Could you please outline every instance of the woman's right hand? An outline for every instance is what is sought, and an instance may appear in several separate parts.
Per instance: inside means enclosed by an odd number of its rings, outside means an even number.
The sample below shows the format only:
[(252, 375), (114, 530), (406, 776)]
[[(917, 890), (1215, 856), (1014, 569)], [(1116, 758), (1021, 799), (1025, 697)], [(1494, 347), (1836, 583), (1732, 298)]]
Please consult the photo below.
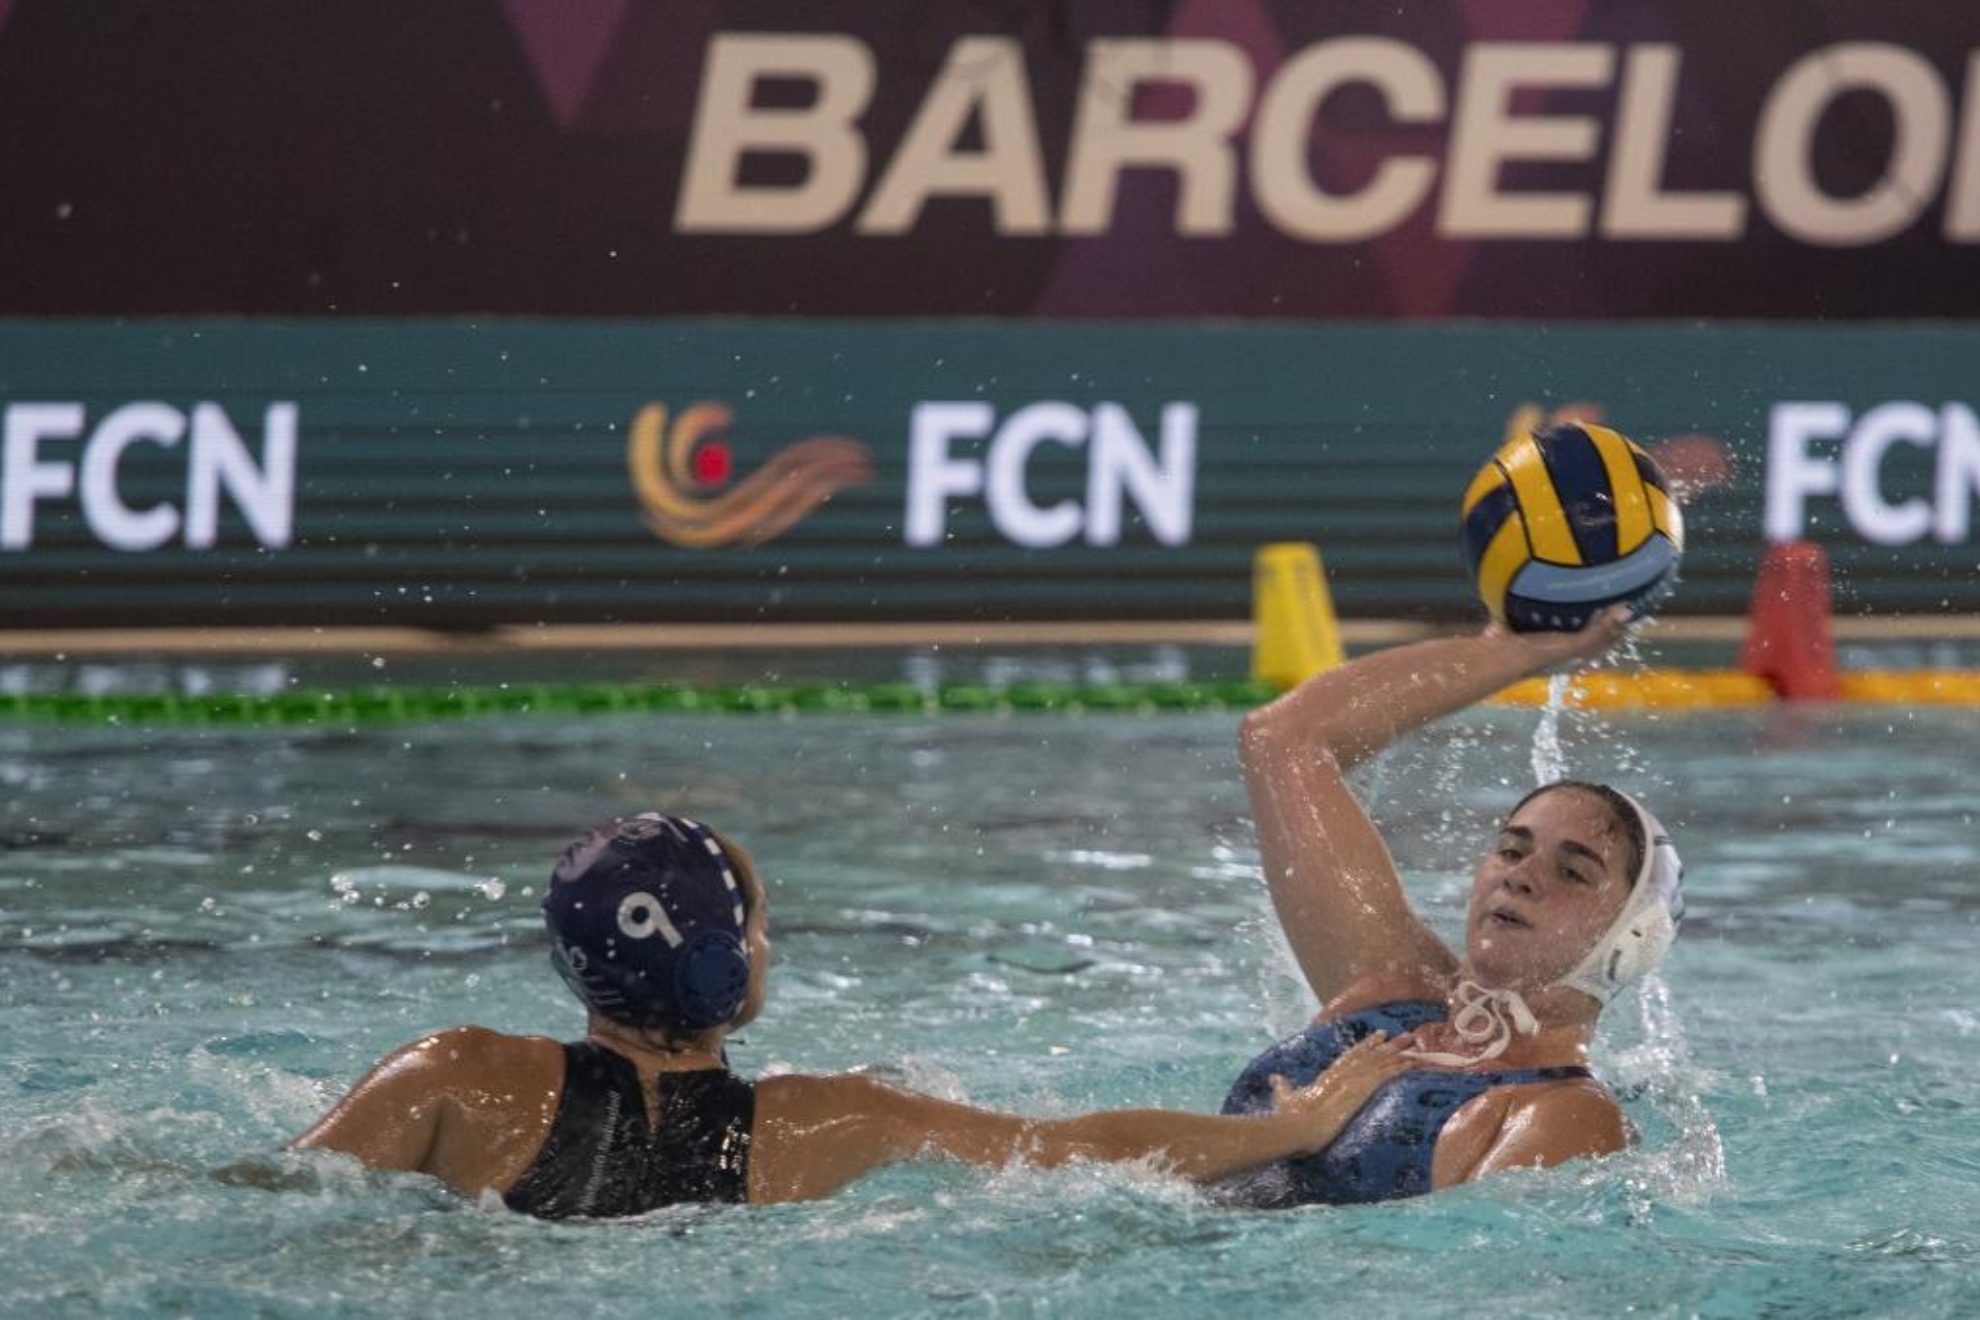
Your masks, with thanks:
[(1582, 629), (1574, 632), (1515, 632), (1495, 620), (1485, 629), (1485, 636), (1506, 645), (1518, 647), (1526, 655), (1526, 668), (1529, 673), (1542, 673), (1561, 665), (1594, 660), (1609, 651), (1623, 639), (1633, 621), (1631, 607), (1617, 604), (1595, 615)]
[(1331, 1143), (1366, 1102), (1384, 1083), (1410, 1068), (1413, 1062), (1404, 1055), (1404, 1042), (1377, 1031), (1342, 1053), (1321, 1075), (1303, 1087), (1294, 1088), (1282, 1075), (1271, 1078), (1274, 1116), (1294, 1116), (1306, 1128), (1309, 1150), (1317, 1150)]

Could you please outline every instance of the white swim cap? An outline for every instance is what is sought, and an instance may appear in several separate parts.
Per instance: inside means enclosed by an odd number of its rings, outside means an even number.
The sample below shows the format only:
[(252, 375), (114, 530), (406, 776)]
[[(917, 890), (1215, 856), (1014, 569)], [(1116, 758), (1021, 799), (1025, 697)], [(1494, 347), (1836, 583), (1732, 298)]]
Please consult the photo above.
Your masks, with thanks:
[(1643, 860), (1631, 891), (1615, 921), (1580, 963), (1555, 984), (1585, 992), (1605, 1007), (1627, 986), (1657, 968), (1675, 940), (1684, 912), (1683, 865), (1667, 831), (1640, 802), (1626, 794), (1618, 793), (1635, 811), (1643, 832)]

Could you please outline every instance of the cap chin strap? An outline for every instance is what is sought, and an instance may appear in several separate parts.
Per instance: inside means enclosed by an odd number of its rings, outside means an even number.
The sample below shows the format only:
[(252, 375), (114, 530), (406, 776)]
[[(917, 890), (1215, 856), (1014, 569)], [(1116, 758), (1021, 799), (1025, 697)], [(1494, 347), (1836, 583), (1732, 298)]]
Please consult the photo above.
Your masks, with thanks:
[(1448, 1066), (1461, 1066), (1496, 1058), (1504, 1052), (1515, 1035), (1532, 1036), (1540, 1030), (1539, 1022), (1520, 994), (1512, 989), (1488, 989), (1468, 979), (1458, 981), (1454, 994), (1457, 1007), (1450, 1019), (1451, 1028), (1465, 1044), (1477, 1047), (1476, 1052), (1469, 1054), (1416, 1050), (1404, 1050), (1405, 1057), (1422, 1062)]

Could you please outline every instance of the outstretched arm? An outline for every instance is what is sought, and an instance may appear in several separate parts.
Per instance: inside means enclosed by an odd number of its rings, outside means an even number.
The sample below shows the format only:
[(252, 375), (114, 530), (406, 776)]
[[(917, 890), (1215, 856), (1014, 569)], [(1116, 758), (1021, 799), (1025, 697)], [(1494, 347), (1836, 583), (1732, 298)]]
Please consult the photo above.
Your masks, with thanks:
[(1109, 1162), (1160, 1161), (1180, 1176), (1208, 1182), (1328, 1144), (1380, 1084), (1408, 1066), (1399, 1044), (1376, 1036), (1350, 1050), (1315, 1082), (1299, 1090), (1281, 1089), (1274, 1112), (1260, 1116), (1212, 1116), (1153, 1109), (1108, 1111), (1060, 1120), (1031, 1119), (950, 1102), (893, 1087), (865, 1076), (775, 1078), (759, 1084), (750, 1166), (751, 1202), (791, 1201), (823, 1196), (885, 1164), (931, 1153), (993, 1168), (1017, 1162), (1051, 1168), (1075, 1160)]
[(1495, 627), (1478, 636), (1429, 640), (1368, 655), (1313, 677), (1244, 719), (1240, 736), (1240, 753), (1269, 889), (1291, 949), (1316, 996), (1326, 1005), (1350, 992), (1380, 999), (1424, 992), (1454, 969), (1456, 961), (1409, 907), (1387, 847), (1344, 780), (1345, 772), (1416, 728), (1475, 703), (1518, 679), (1608, 650), (1621, 635), (1628, 615), (1621, 607), (1600, 616), (1580, 633), (1517, 634)]

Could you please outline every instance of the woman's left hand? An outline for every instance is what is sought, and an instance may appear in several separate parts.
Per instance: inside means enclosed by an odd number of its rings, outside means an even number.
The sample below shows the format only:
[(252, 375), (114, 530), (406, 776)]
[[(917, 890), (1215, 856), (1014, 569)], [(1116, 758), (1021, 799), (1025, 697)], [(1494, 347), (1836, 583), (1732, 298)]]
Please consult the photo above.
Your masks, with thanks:
[(1282, 1075), (1270, 1078), (1274, 1115), (1295, 1115), (1307, 1130), (1308, 1149), (1319, 1150), (1331, 1142), (1380, 1086), (1413, 1065), (1404, 1055), (1402, 1042), (1377, 1031), (1348, 1049), (1328, 1068), (1309, 1084), (1295, 1088)]

